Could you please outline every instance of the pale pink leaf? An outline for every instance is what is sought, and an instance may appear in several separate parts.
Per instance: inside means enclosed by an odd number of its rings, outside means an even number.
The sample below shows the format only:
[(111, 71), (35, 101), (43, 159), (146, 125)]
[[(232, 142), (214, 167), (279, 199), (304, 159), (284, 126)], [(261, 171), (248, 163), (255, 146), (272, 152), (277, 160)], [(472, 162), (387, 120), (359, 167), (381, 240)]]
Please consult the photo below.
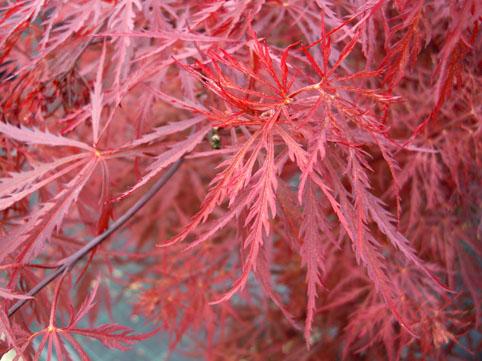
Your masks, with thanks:
[[(68, 173), (79, 166), (85, 163), (85, 157), (89, 155), (85, 153), (80, 153), (72, 156), (61, 158), (51, 163), (44, 163), (37, 166), (34, 169), (20, 173), (13, 173), (10, 178), (4, 178), (0, 179), (0, 210), (5, 209), (15, 203), (62, 176)], [(74, 161), (78, 161), (56, 172), (50, 176), (41, 180), (38, 179), (59, 167)]]
[(106, 44), (104, 43), (98, 67), (97, 71), (96, 80), (94, 84), (94, 90), (91, 94), (91, 98), (92, 114), (91, 116), (92, 120), (93, 144), (97, 144), (99, 135), (99, 131), (102, 109), (103, 98), (102, 91), (103, 68), (104, 66), (106, 51)]
[(156, 128), (151, 132), (142, 136), (141, 138), (135, 140), (130, 143), (126, 144), (123, 148), (131, 148), (136, 147), (150, 143), (158, 140), (165, 136), (181, 132), (199, 123), (206, 118), (203, 116), (197, 116), (192, 118), (171, 123)]
[(31, 129), (21, 126), (20, 128), (6, 123), (0, 122), (0, 132), (12, 139), (30, 144), (34, 144), (54, 146), (62, 146), (78, 148), (89, 151), (93, 151), (93, 148), (82, 142), (71, 139), (61, 136), (52, 134), (47, 131), (43, 132), (37, 129)]
[(177, 143), (170, 149), (164, 152), (158, 157), (155, 160), (148, 168), (148, 172), (142, 179), (126, 192), (117, 197), (117, 199), (122, 199), (141, 187), (158, 174), (161, 170), (180, 159), (186, 154), (192, 151), (203, 139), (210, 129), (210, 127), (204, 127), (199, 131), (191, 135), (185, 140)]

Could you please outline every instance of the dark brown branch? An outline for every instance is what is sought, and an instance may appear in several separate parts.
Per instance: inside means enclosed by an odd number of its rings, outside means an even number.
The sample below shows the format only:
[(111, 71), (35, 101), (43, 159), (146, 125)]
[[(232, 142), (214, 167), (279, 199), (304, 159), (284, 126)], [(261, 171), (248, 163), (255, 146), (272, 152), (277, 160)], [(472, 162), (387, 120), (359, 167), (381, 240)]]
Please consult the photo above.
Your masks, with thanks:
[[(81, 259), (85, 256), (93, 249), (104, 241), (113, 233), (122, 226), (149, 201), (164, 185), (178, 169), (182, 162), (182, 158), (170, 167), (150, 189), (130, 208), (105, 231), (101, 234), (90, 241), (83, 247), (67, 258), (63, 260), (61, 264), (52, 273), (48, 275), (33, 287), (26, 295), (29, 296), (34, 296), (45, 287), (63, 273), (69, 270)], [(17, 311), (31, 299), (21, 299), (8, 309), (8, 317), (12, 316)]]

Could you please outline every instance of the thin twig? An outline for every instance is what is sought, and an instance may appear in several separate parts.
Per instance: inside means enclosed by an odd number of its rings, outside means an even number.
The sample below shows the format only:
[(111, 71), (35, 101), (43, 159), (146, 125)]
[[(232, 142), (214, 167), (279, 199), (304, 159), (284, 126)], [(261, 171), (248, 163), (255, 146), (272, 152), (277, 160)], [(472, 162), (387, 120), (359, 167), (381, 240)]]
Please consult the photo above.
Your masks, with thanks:
[[(26, 295), (33, 297), (40, 291), (54, 280), (60, 275), (70, 269), (81, 259), (123, 225), (149, 201), (164, 185), (173, 175), (178, 169), (182, 162), (182, 159), (180, 159), (174, 163), (146, 193), (130, 208), (105, 231), (101, 234), (90, 241), (83, 247), (67, 258), (63, 260), (61, 264), (50, 274), (45, 277), (30, 290)], [(32, 299), (21, 299), (14, 304), (8, 311), (9, 318), (24, 305), (28, 301)]]

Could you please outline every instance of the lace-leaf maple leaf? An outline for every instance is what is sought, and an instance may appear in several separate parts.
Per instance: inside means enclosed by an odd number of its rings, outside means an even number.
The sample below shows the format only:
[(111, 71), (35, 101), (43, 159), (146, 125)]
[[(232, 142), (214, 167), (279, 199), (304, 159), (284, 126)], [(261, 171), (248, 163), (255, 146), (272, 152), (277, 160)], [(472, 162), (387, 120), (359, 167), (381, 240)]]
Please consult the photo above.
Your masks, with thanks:
[(11, 292), (11, 290), (0, 287), (0, 297), (3, 298), (12, 300), (13, 299), (28, 299), (32, 298), (30, 296), (22, 295)]
[(29, 260), (37, 254), (54, 231), (60, 227), (66, 214), (76, 201), (79, 194), (94, 172), (99, 161), (94, 148), (84, 143), (51, 133), (23, 127), (19, 128), (5, 123), (0, 123), (0, 132), (4, 134), (10, 139), (35, 145), (47, 145), (57, 147), (69, 147), (88, 151), (57, 159), (49, 163), (42, 163), (33, 167), (33, 169), (14, 174), (9, 178), (0, 178), (0, 205), (3, 210), (76, 169), (80, 168), (77, 174), (50, 200), (37, 206), (36, 210), (26, 218), (24, 224), (18, 225), (11, 230), (9, 234), (1, 237), (2, 250), (0, 259), (3, 259), (15, 251), (20, 259)]
[[(204, 127), (191, 135), (183, 141), (181, 141), (173, 145), (169, 149), (157, 156), (147, 170), (147, 173), (136, 184), (115, 199), (123, 199), (147, 183), (161, 171), (171, 164), (182, 158), (186, 154), (192, 151), (203, 139), (209, 131), (211, 127)], [(153, 136), (157, 137), (178, 131), (178, 130), (183, 128), (182, 126), (174, 127), (170, 126), (166, 126), (167, 128), (163, 129), (159, 129), (152, 134)], [(151, 135), (146, 138), (134, 142), (134, 145), (139, 145), (152, 140)], [(187, 123), (186, 127), (191, 126), (197, 123), (200, 119), (195, 119), (194, 121), (190, 120)]]
[(59, 230), (65, 216), (77, 199), (82, 189), (89, 180), (95, 169), (98, 162), (96, 158), (83, 161), (84, 165), (76, 176), (52, 199), (38, 206), (37, 210), (32, 213), (24, 225), (17, 226), (9, 235), (1, 238), (2, 248), (2, 259), (14, 251), (18, 251), (18, 260), (28, 261), (37, 255), (55, 230)]
[(53, 134), (48, 132), (43, 132), (37, 129), (31, 129), (21, 126), (20, 128), (13, 125), (2, 122), (0, 122), (0, 132), (12, 139), (30, 144), (43, 145), (56, 146), (73, 147), (92, 152), (95, 149), (85, 143)]
[(84, 361), (90, 360), (90, 358), (80, 344), (72, 335), (77, 335), (87, 337), (97, 340), (107, 347), (118, 349), (124, 351), (129, 349), (132, 344), (146, 339), (151, 337), (157, 333), (158, 329), (142, 334), (135, 334), (131, 328), (116, 324), (106, 324), (91, 328), (82, 328), (78, 327), (79, 322), (84, 318), (93, 306), (95, 297), (99, 286), (99, 279), (94, 282), (91, 292), (78, 309), (71, 316), (70, 320), (66, 326), (57, 325), (56, 316), (58, 309), (58, 302), (62, 284), (65, 277), (62, 277), (57, 283), (50, 312), (49, 324), (44, 328), (35, 332), (25, 340), (19, 343), (17, 350), (18, 352), (14, 360), (20, 360), (27, 347), (32, 343), (34, 339), (41, 337), (38, 347), (35, 352), (34, 359), (39, 359), (47, 344), (47, 359), (50, 360), (56, 355), (55, 359), (61, 361), (65, 359), (71, 359), (72, 353), (66, 346), (66, 343), (70, 345), (78, 356)]
[[(89, 156), (84, 153), (60, 158), (50, 163), (43, 163), (35, 165), (32, 170), (10, 174), (10, 177), (0, 179), (0, 210), (6, 209), (16, 202), (28, 196), (39, 189), (66, 174), (85, 163), (85, 158)], [(46, 176), (47, 174), (64, 165), (68, 165), (52, 175)]]
[(310, 343), (310, 336), (316, 308), (316, 299), (318, 292), (318, 288), (322, 288), (322, 276), (325, 271), (324, 260), (324, 251), (326, 239), (320, 235), (324, 234), (329, 239), (331, 231), (324, 216), (317, 205), (319, 201), (315, 198), (315, 190), (311, 181), (309, 181), (306, 188), (303, 196), (304, 212), (305, 216), (300, 227), (300, 234), (303, 240), (301, 247), (300, 254), (302, 262), (307, 268), (306, 274), (307, 292), (307, 312), (304, 336), (309, 347)]

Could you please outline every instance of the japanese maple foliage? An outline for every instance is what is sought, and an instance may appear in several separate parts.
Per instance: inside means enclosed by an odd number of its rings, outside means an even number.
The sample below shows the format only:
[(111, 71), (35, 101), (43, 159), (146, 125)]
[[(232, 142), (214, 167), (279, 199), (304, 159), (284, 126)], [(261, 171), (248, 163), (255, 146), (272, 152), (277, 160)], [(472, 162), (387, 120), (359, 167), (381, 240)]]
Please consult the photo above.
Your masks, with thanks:
[[(482, 236), (481, 45), (480, 26), (482, 7), (477, 0), (207, 1), (116, 0), (25, 0), (0, 2), (0, 213), (0, 330), (2, 337), (0, 352), (14, 351), (18, 359), (90, 359), (79, 336), (100, 341), (105, 347), (124, 350), (145, 338), (168, 336), (170, 348), (195, 359), (226, 360), (476, 360), (480, 345)], [(120, 287), (133, 315), (145, 316), (153, 332), (141, 333), (114, 322), (112, 283)], [(98, 325), (98, 314), (107, 311), (113, 323)], [(182, 339), (189, 340), (189, 348), (179, 347)]]

